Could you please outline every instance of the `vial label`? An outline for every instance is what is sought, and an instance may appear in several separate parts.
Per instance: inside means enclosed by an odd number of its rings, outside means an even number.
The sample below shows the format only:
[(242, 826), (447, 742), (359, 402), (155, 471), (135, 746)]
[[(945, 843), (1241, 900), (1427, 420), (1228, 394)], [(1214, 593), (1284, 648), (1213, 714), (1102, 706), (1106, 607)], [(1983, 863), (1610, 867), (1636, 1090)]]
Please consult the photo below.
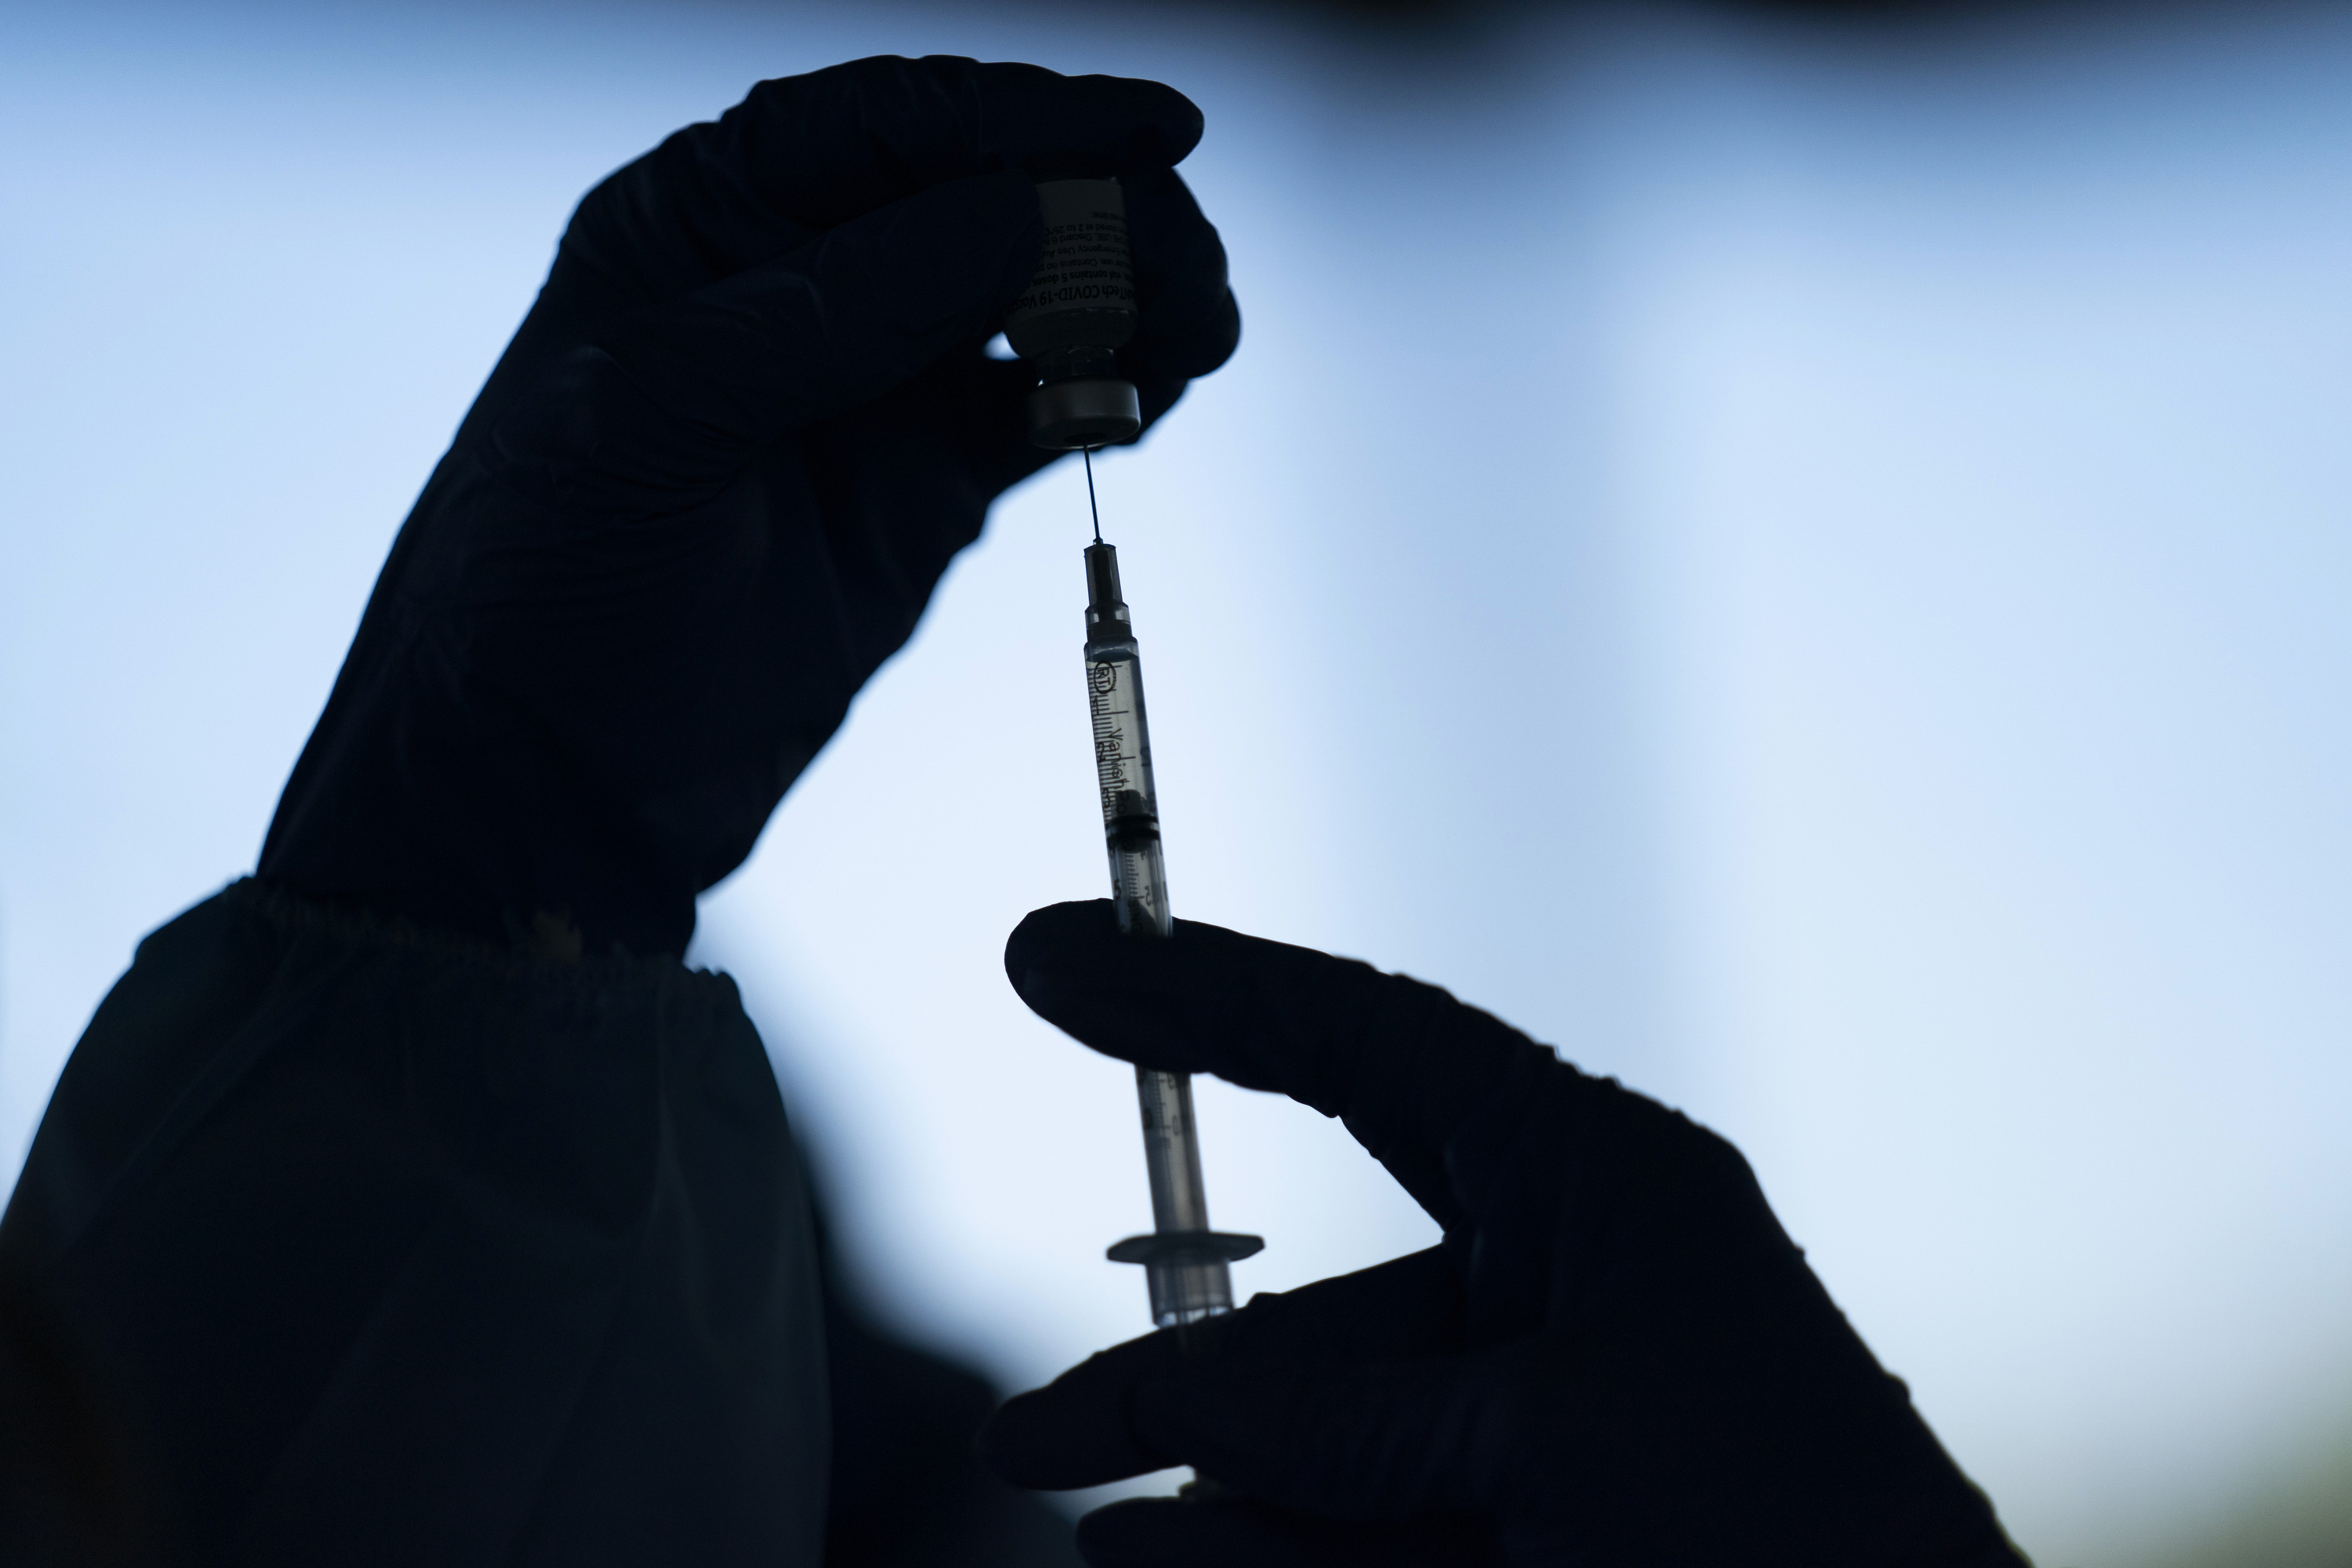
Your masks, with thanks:
[(1044, 242), (1038, 270), (1026, 290), (1013, 304), (1005, 321), (1008, 336), (1039, 317), (1079, 310), (1136, 310), (1136, 295), (1122, 192), (1117, 181), (1076, 179), (1049, 182), (1037, 186), (1045, 223)]

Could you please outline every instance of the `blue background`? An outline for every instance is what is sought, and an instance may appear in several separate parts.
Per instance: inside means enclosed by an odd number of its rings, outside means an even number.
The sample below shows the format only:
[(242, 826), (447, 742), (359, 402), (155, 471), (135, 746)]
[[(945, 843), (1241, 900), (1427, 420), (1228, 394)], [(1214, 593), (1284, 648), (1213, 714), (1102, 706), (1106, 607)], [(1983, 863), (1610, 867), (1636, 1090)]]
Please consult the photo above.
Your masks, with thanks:
[[(0, 7), (0, 1143), (16, 1159), (73, 1037), (142, 931), (247, 868), (394, 527), (536, 286), (572, 202), (606, 171), (769, 77), (871, 52), (958, 52), (1166, 79), (1203, 105), (1210, 133), (1185, 172), (1226, 237), (1246, 324), (1243, 352), (1140, 448), (1101, 464), (1103, 503), (1144, 638), (1177, 910), (1429, 977), (1733, 1136), (1843, 1305), (2044, 1564), (2338, 1563), (2352, 1548), (2352, 638), (2347, 426), (2352, 412), (2352, 16), (2323, 5), (1950, 12), (1872, 27), (1659, 5), (1486, 12), (1440, 27), (1233, 7), (854, 5), (131, 5)], [(1028, 907), (1102, 889), (1079, 668), (1083, 485), (1060, 468), (1012, 494), (737, 876), (706, 900), (695, 959), (737, 973), (846, 1221), (859, 1273), (901, 1324), (1021, 1386), (1145, 1325), (1141, 1280), (1100, 1248), (1149, 1223), (1128, 1076), (1032, 1020), (1002, 982), (1002, 936)], [(1204, 1085), (1210, 1191), (1219, 1224), (1269, 1237), (1236, 1284), (1274, 1289), (1425, 1244), (1432, 1228), (1333, 1125), (1286, 1103)]]

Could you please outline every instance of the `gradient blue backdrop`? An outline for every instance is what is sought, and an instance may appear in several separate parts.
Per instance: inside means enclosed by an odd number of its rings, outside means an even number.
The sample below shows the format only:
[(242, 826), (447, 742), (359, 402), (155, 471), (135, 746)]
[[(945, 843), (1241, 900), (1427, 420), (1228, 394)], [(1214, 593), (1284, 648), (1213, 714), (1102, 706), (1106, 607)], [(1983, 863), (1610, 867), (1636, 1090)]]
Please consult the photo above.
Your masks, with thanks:
[[(2044, 1563), (2342, 1561), (2352, 1523), (2352, 942), (2347, 415), (2352, 415), (2352, 17), (2324, 6), (1939, 19), (1872, 32), (1660, 6), (1512, 13), (1441, 32), (1229, 8), (856, 5), (132, 6), (0, 6), (0, 1138), (20, 1152), (69, 1043), (140, 933), (247, 868), (394, 527), (536, 285), (572, 201), (604, 172), (765, 77), (871, 52), (958, 52), (1164, 78), (1204, 106), (1210, 134), (1186, 172), (1226, 236), (1247, 326), (1242, 353), (1142, 447), (1102, 465), (1103, 506), (1146, 639), (1178, 910), (1430, 977), (1735, 1137), (1839, 1299)], [(1074, 471), (1013, 494), (738, 876), (706, 900), (696, 958), (738, 974), (845, 1214), (859, 1270), (902, 1323), (1021, 1385), (1143, 1325), (1142, 1283), (1099, 1249), (1148, 1222), (1128, 1079), (1028, 1017), (1001, 980), (1001, 938), (1026, 908), (1101, 889), (1077, 656), (1085, 500)], [(1279, 1288), (1422, 1245), (1432, 1230), (1331, 1123), (1216, 1086), (1202, 1095), (1217, 1220), (1269, 1237), (1240, 1288)]]

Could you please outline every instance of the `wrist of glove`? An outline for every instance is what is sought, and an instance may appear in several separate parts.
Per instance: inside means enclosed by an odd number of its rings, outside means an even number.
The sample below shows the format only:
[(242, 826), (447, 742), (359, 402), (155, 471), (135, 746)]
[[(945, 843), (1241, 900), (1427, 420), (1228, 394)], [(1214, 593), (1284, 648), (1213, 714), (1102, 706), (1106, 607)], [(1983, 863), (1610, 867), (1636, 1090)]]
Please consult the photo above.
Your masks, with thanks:
[(1189, 1356), (1167, 1332), (1117, 1347), (1003, 1408), (983, 1436), (983, 1451), (1009, 1480), (1044, 1488), (1082, 1487), (1188, 1463), (1244, 1495), (1238, 1501), (1129, 1501), (1087, 1517), (1080, 1544), (1096, 1564), (1420, 1562), (1863, 1564), (2013, 1562), (1989, 1505), (1946, 1457), (1896, 1382), (1879, 1368), (1778, 1225), (1744, 1159), (1726, 1141), (1612, 1081), (1584, 1076), (1503, 1024), (1432, 987), (1353, 963), (1185, 921), (1166, 943), (1119, 938), (1106, 904), (1077, 904), (1033, 914), (1007, 944), (1007, 973), (1030, 1005), (1090, 1047), (1156, 1068), (1209, 1072), (1337, 1114), (1445, 1229), (1441, 1247), (1251, 1305), (1199, 1331)]

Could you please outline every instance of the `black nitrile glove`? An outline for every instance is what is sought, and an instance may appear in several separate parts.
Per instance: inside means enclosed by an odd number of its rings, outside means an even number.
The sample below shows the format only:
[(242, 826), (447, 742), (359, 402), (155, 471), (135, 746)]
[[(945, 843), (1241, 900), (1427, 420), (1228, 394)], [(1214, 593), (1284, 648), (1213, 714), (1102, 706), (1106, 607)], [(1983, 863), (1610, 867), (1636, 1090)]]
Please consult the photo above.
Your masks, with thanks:
[(761, 84), (716, 123), (691, 126), (598, 185), (576, 210), (543, 289), (398, 537), (325, 712), (292, 776), (264, 849), (259, 873), (312, 896), (551, 947), (680, 952), (692, 931), (694, 897), (741, 863), (782, 793), (835, 731), (864, 680), (907, 639), (950, 558), (976, 537), (992, 498), (1049, 459), (1025, 440), (1020, 406), (1032, 373), (982, 352), (1038, 262), (1043, 224), (1026, 166), (1123, 177), (1139, 289), (1140, 328), (1120, 362), (1139, 387), (1147, 425), (1234, 348), (1239, 327), (1219, 240), (1172, 170), (1201, 135), (1199, 110), (1164, 85), (946, 58), (884, 58)]
[(1108, 902), (1062, 904), (1029, 915), (1007, 943), (1007, 973), (1028, 1005), (1087, 1045), (1123, 1059), (1285, 1093), (1343, 1121), (1445, 1229), (1441, 1247), (1252, 1304), (1201, 1331), (1189, 1356), (1166, 1331), (1107, 1352), (1002, 1408), (982, 1437), (983, 1453), (1008, 1480), (1048, 1489), (1094, 1485), (1179, 1464), (1197, 1465), (1241, 1500), (1124, 1501), (1087, 1516), (1079, 1543), (1092, 1563), (1242, 1568), (1395, 1562), (1603, 1565), (2004, 1565), (2016, 1563), (1992, 1513), (1846, 1322), (1774, 1218), (1742, 1156), (1724, 1140), (1610, 1080), (1588, 1078), (1499, 1021), (1429, 985), (1320, 953), (1182, 921), (1165, 942), (1120, 937)]

